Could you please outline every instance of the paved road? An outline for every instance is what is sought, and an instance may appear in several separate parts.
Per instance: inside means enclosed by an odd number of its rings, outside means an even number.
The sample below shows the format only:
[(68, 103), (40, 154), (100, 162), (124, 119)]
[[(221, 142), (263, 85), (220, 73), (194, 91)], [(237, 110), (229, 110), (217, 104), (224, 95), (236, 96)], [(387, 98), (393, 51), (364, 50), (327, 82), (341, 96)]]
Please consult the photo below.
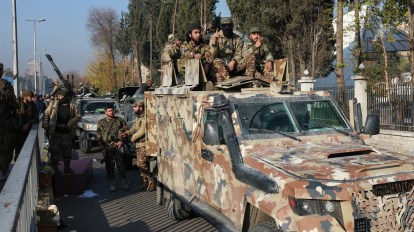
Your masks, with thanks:
[[(203, 219), (195, 215), (190, 219), (179, 222), (175, 222), (169, 219), (165, 211), (165, 207), (156, 205), (156, 192), (144, 192), (136, 193), (132, 191), (124, 191), (120, 189), (113, 193), (110, 192), (106, 180), (106, 173), (103, 165), (98, 162), (101, 157), (99, 153), (82, 154), (77, 150), (80, 159), (90, 158), (95, 159), (93, 163), (93, 176), (87, 188), (88, 190), (92, 190), (98, 195), (92, 198), (79, 198), (76, 196), (66, 196), (55, 198), (55, 204), (57, 205), (61, 215), (66, 221), (68, 226), (58, 231), (67, 232), (105, 232), (107, 231), (120, 232), (172, 231), (218, 231), (214, 227), (209, 224)], [(127, 171), (127, 178), (133, 188), (138, 186), (138, 170), (135, 165), (132, 170)]]

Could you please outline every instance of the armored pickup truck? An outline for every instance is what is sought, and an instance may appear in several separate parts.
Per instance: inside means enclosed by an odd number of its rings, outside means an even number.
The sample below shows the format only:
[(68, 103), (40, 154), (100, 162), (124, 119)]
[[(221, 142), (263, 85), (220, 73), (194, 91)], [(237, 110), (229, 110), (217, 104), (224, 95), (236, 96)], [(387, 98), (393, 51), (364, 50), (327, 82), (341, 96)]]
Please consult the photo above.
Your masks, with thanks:
[(192, 91), (191, 86), (157, 88), (153, 93), (146, 93), (146, 104), (151, 106), (153, 110), (147, 128), (152, 137), (151, 151), (156, 153), (158, 173), (157, 203), (165, 206), (169, 217), (174, 220), (187, 219), (193, 211), (201, 215), (221, 231), (414, 231), (414, 165), (412, 156), (377, 149), (367, 145), (352, 128), (349, 122), (336, 103), (327, 92), (292, 92), (273, 82), (269, 88), (249, 89), (236, 92), (214, 91)]

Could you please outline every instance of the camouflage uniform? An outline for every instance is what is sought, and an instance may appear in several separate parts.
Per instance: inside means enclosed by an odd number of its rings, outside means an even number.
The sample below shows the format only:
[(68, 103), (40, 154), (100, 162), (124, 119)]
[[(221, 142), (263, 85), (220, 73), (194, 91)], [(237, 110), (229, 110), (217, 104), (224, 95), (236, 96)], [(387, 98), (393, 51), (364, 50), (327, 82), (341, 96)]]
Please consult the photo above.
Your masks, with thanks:
[(4, 180), (7, 174), (8, 168), (10, 163), (13, 158), (13, 151), (15, 147), (16, 136), (14, 127), (15, 123), (14, 119), (16, 116), (17, 103), (13, 88), (11, 84), (6, 80), (0, 78), (0, 172), (0, 181)]
[[(25, 102), (22, 98), (18, 103), (17, 116), (18, 124), (16, 133), (17, 135), (17, 145), (15, 151), (15, 156), (14, 160), (16, 160), (21, 150), (30, 131), (31, 125), (38, 123), (39, 119), (38, 114), (37, 107), (35, 103), (31, 101), (29, 102)], [(25, 124), (29, 124), (30, 126), (28, 130), (27, 131), (23, 131), (23, 127)]]
[(242, 71), (246, 68), (245, 64), (241, 64), (242, 58), (242, 51), (244, 42), (243, 42), (242, 38), (235, 34), (233, 34), (231, 38), (224, 37), (223, 31), (219, 31), (219, 37), (216, 44), (214, 43), (214, 39), (210, 39), (210, 51), (213, 57), (215, 58), (213, 62), (214, 72), (215, 77), (218, 81), (230, 79), (230, 75), (227, 65), (231, 60), (235, 60), (236, 64), (234, 69), (231, 74), (237, 74)]
[[(145, 135), (145, 125), (146, 121), (145, 112), (141, 112), (141, 113), (137, 115), (134, 123), (131, 129), (125, 132), (127, 136), (131, 136), (131, 142), (135, 143), (135, 148), (137, 160), (137, 165), (141, 170), (141, 177), (144, 183), (142, 189), (146, 188), (149, 192), (155, 189), (155, 184), (154, 179), (149, 169), (149, 156), (146, 156)], [(137, 101), (134, 106), (144, 105), (143, 101)]]
[(162, 55), (161, 59), (163, 64), (167, 64), (170, 60), (171, 61), (174, 63), (181, 57), (181, 52), (179, 47), (178, 47), (174, 44), (167, 44), (164, 49)]
[(118, 178), (122, 180), (126, 180), (124, 157), (122, 154), (119, 154), (119, 150), (114, 146), (116, 142), (120, 141), (120, 135), (128, 129), (127, 125), (124, 119), (116, 116), (112, 118), (107, 116), (99, 120), (97, 124), (97, 139), (100, 145), (104, 150), (105, 165), (107, 173), (107, 178), (110, 183), (114, 181), (116, 176), (115, 171), (115, 163), (118, 168)]
[(209, 45), (203, 41), (197, 44), (195, 42), (191, 41), (187, 41), (183, 43), (182, 50), (182, 56), (186, 59), (193, 59), (195, 54), (200, 54), (201, 56), (200, 62), (203, 64), (212, 62), (213, 58), (211, 54)]
[(267, 76), (269, 75), (273, 75), (265, 70), (264, 71), (263, 65), (268, 62), (273, 62), (273, 57), (266, 44), (262, 44), (261, 46), (257, 48), (253, 43), (254, 42), (250, 42), (244, 44), (242, 55), (243, 55), (243, 59), (242, 63), (246, 63), (246, 75), (252, 77), (256, 76), (257, 77), (261, 77), (261, 75)]
[(179, 47), (175, 44), (175, 40), (173, 44), (167, 44), (165, 47), (161, 57), (162, 64), (164, 65), (168, 64), (169, 61), (172, 61), (174, 68), (175, 74), (179, 76), (177, 78), (181, 79), (181, 77), (185, 75), (183, 75), (183, 70), (181, 69), (179, 69), (178, 62), (181, 56), (181, 51)]
[[(54, 101), (51, 101), (44, 113), (43, 126), (50, 140), (49, 151), (51, 154), (51, 162), (56, 174), (61, 174), (58, 168), (58, 164), (61, 155), (63, 155), (64, 167), (64, 173), (71, 173), (70, 164), (72, 152), (72, 140), (77, 123), (80, 121), (81, 117), (79, 113), (78, 109), (75, 104), (68, 103), (59, 104), (59, 100), (55, 99)], [(68, 125), (69, 128), (63, 127), (63, 125)]]

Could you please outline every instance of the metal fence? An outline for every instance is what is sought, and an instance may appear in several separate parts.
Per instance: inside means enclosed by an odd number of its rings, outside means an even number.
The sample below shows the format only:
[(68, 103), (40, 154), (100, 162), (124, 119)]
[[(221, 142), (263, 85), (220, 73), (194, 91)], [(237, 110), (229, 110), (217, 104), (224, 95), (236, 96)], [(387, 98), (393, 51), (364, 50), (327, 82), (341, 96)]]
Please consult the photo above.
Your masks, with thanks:
[(380, 114), (380, 124), (382, 129), (405, 131), (414, 131), (414, 116), (412, 111), (414, 106), (414, 83), (391, 84), (388, 93), (386, 89), (385, 83), (379, 83), (367, 89), (368, 99), (368, 114)]
[(338, 105), (344, 113), (349, 120), (349, 100), (355, 99), (354, 98), (354, 86), (345, 86), (344, 90), (344, 97), (343, 101), (341, 101), (341, 97), (339, 93), (341, 93), (342, 92), (340, 88), (336, 86), (327, 86), (323, 87), (316, 87), (312, 90), (317, 91), (328, 91), (332, 97), (338, 104)]
[(40, 147), (42, 146), (44, 137), (44, 131), (41, 127), (41, 124), (34, 124), (20, 153), (9, 175), (0, 195), (0, 219), (1, 231), (5, 231), (10, 232), (19, 231), (36, 231), (36, 217), (35, 207), (37, 203), (38, 195), (38, 166), (40, 154)]

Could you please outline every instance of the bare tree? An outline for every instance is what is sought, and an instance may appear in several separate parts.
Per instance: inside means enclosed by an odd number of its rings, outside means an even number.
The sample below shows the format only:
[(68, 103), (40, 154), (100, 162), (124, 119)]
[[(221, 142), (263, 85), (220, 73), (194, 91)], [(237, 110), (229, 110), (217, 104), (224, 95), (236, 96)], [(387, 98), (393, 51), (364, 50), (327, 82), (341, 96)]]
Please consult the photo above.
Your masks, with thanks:
[(115, 73), (116, 53), (116, 42), (117, 28), (119, 20), (117, 15), (114, 9), (108, 8), (100, 8), (92, 7), (89, 11), (89, 15), (87, 21), (87, 27), (91, 34), (91, 40), (93, 44), (98, 48), (102, 50), (106, 54), (110, 56), (112, 64), (112, 79), (114, 84), (114, 88), (118, 88)]

